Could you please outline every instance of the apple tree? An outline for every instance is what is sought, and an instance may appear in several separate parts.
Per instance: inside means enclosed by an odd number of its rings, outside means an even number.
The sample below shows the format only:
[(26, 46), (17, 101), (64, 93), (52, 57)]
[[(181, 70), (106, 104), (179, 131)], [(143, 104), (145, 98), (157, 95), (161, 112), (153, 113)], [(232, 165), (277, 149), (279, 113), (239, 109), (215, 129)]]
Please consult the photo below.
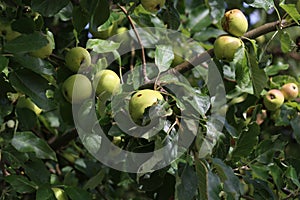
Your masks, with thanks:
[(1, 0), (0, 5), (0, 127), (0, 199), (74, 200), (91, 199), (157, 199), (161, 200), (228, 199), (298, 199), (300, 195), (300, 82), (300, 0), (248, 0), (244, 1), (216, 0), (209, 1), (195, 0)]

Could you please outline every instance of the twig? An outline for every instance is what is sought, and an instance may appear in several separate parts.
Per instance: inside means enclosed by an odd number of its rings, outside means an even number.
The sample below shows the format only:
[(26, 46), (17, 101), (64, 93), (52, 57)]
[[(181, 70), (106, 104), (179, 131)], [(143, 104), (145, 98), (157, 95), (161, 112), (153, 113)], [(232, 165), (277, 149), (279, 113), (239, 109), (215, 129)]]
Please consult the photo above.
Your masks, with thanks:
[(146, 59), (145, 50), (141, 40), (140, 35), (139, 35), (132, 19), (128, 14), (127, 10), (122, 6), (118, 5), (119, 7), (126, 16), (128, 19), (137, 38), (139, 44), (141, 48), (142, 56), (142, 71), (144, 79), (144, 83), (146, 83), (150, 82), (150, 80), (147, 75), (146, 70)]

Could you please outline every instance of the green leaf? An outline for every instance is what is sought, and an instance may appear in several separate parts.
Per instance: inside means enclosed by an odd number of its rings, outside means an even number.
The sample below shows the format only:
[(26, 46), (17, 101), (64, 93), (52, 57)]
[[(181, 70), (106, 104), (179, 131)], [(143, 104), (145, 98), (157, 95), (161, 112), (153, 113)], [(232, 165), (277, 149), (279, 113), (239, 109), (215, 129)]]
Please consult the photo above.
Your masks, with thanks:
[(112, 41), (97, 39), (90, 39), (87, 41), (86, 48), (91, 49), (95, 52), (98, 53), (107, 53), (112, 52), (116, 50), (120, 47), (120, 44)]
[(12, 59), (16, 62), (17, 62), (22, 66), (33, 71), (38, 74), (53, 75), (54, 75), (55, 71), (53, 66), (48, 61), (38, 58), (33, 57), (28, 55), (15, 55)]
[(249, 4), (251, 6), (257, 8), (262, 8), (266, 11), (267, 11), (272, 8), (275, 7), (274, 2), (273, 0), (255, 0), (254, 2)]
[(79, 33), (83, 30), (88, 23), (89, 21), (89, 15), (86, 10), (85, 10), (80, 6), (76, 6), (73, 8), (72, 17), (72, 22), (76, 31)]
[(106, 0), (97, 0), (97, 3), (91, 16), (90, 23), (90, 27), (91, 25), (92, 30), (96, 30), (98, 26), (102, 25), (103, 23), (107, 21), (110, 15), (109, 2)]
[(9, 61), (10, 60), (5, 57), (1, 55), (0, 56), (0, 74), (8, 65)]
[(24, 53), (31, 52), (35, 50), (37, 50), (47, 45), (49, 41), (47, 39), (45, 36), (38, 32), (34, 32), (36, 33), (28, 34), (23, 34), (15, 39), (8, 42), (4, 45), (4, 50), (11, 53)]
[(15, 31), (22, 33), (29, 34), (34, 32), (35, 30), (35, 24), (32, 18), (22, 17), (21, 18), (14, 21), (11, 25), (12, 29)]
[(251, 153), (258, 141), (258, 136), (260, 132), (260, 127), (255, 123), (251, 123), (245, 130), (244, 129), (240, 135), (232, 152), (232, 159), (237, 160), (241, 159), (241, 158), (249, 156), (250, 152)]
[(161, 16), (162, 14), (162, 20), (167, 24), (167, 28), (169, 29), (176, 30), (179, 28), (180, 24), (180, 15), (177, 10), (174, 6), (174, 4), (168, 3), (168, 0), (166, 5), (167, 9), (162, 11)]
[(283, 182), (282, 178), (283, 172), (280, 167), (277, 164), (271, 163), (268, 165), (270, 173), (272, 177), (277, 188), (279, 189), (283, 187)]
[(298, 113), (297, 117), (296, 117), (290, 121), (293, 131), (295, 138), (300, 145), (300, 125), (299, 121), (300, 123), (300, 117)]
[(268, 66), (265, 68), (264, 69), (266, 73), (267, 76), (272, 76), (276, 75), (280, 72), (288, 69), (289, 68), (289, 64), (281, 63), (282, 62), (272, 65)]
[(254, 93), (255, 96), (259, 97), (264, 88), (266, 87), (268, 82), (268, 78), (264, 70), (259, 68), (258, 63), (254, 55), (248, 53), (247, 55), (250, 68), (250, 71), (251, 77)]
[(292, 43), (292, 41), (289, 34), (287, 32), (283, 31), (281, 31), (280, 34), (280, 39), (281, 49), (283, 53), (287, 53), (291, 51)]
[(58, 200), (55, 197), (53, 192), (50, 187), (44, 187), (42, 186), (41, 188), (40, 186), (36, 192), (36, 200)]
[(37, 157), (43, 159), (51, 159), (56, 161), (57, 160), (55, 152), (51, 149), (45, 140), (39, 138), (31, 132), (27, 131), (29, 132), (17, 132), (15, 133), (11, 142), (14, 147), (19, 151), (24, 153), (33, 152), (34, 152)]
[(213, 23), (216, 23), (223, 17), (225, 10), (224, 0), (206, 0), (206, 2), (209, 6), (210, 8), (210, 14), (213, 20)]
[(300, 16), (300, 15), (297, 9), (295, 4), (284, 4), (284, 1), (282, 1), (279, 5), (282, 9), (286, 11), (299, 26)]
[(100, 185), (104, 178), (106, 174), (106, 170), (105, 169), (101, 169), (97, 174), (89, 179), (86, 183), (83, 188), (85, 190), (91, 189), (91, 190), (95, 189), (98, 185)]
[(291, 180), (299, 189), (300, 187), (300, 182), (296, 171), (294, 167), (290, 166), (288, 166), (287, 170), (285, 172), (285, 176)]
[(92, 196), (85, 190), (77, 187), (67, 187), (66, 186), (65, 191), (70, 198), (72, 200), (92, 200)]
[(25, 171), (27, 176), (33, 181), (39, 185), (41, 185), (49, 183), (50, 179), (50, 173), (45, 164), (42, 160), (38, 159), (31, 159), (25, 163)]
[(34, 182), (28, 180), (25, 176), (17, 175), (10, 175), (5, 177), (4, 176), (4, 180), (10, 184), (16, 192), (21, 193), (30, 193), (35, 191), (38, 187)]
[(176, 199), (181, 200), (188, 200), (193, 199), (195, 195), (197, 190), (198, 180), (196, 173), (192, 167), (187, 164), (184, 168), (182, 173), (180, 177), (177, 177), (176, 186), (176, 191), (175, 195)]
[(204, 29), (209, 26), (212, 22), (209, 9), (205, 6), (207, 5), (202, 5), (193, 9), (189, 15), (188, 27), (192, 29), (191, 33), (202, 31), (200, 30)]
[(50, 87), (47, 80), (42, 77), (39, 75), (31, 71), (26, 69), (21, 69), (23, 70), (14, 71), (9, 74), (9, 79), (13, 87), (17, 88), (17, 90), (21, 91), (30, 97), (33, 102), (37, 104), (38, 107), (45, 110), (50, 110), (56, 107), (53, 101), (47, 98), (46, 94), (46, 90), (50, 89)]
[(69, 1), (70, 0), (32, 0), (31, 2), (31, 6), (33, 10), (38, 12), (42, 15), (46, 17), (50, 17), (53, 16), (58, 13), (61, 9), (68, 5)]
[(157, 45), (156, 47), (155, 56), (155, 63), (159, 70), (161, 72), (165, 71), (169, 69), (174, 58), (174, 54), (172, 48), (172, 46), (161, 45)]

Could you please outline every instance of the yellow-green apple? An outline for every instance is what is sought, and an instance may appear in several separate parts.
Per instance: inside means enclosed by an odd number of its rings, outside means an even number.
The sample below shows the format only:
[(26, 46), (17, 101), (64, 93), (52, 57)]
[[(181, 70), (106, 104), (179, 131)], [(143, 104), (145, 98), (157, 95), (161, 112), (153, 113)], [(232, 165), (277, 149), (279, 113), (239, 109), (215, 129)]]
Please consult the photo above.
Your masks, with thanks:
[(78, 71), (80, 67), (85, 68), (89, 67), (91, 64), (91, 57), (89, 53), (85, 48), (81, 47), (73, 47), (66, 53), (65, 60), (66, 65), (71, 71), (76, 72)]
[(284, 96), (285, 100), (293, 100), (297, 98), (299, 94), (299, 90), (297, 84), (293, 83), (288, 83), (284, 84), (281, 88), (282, 89), (280, 89)]
[(237, 9), (234, 9), (227, 11), (224, 15), (221, 20), (221, 23), (223, 30), (233, 35), (238, 37), (244, 35), (248, 28), (248, 21), (247, 19), (241, 10)]
[(282, 92), (280, 90), (276, 89), (271, 89), (264, 95), (263, 102), (267, 110), (272, 111), (274, 111), (280, 108), (284, 102), (284, 96)]
[(138, 121), (142, 119), (146, 108), (150, 107), (158, 103), (158, 101), (164, 100), (163, 99), (163, 97), (159, 91), (157, 91), (149, 89), (143, 89), (145, 90), (140, 90), (135, 93), (131, 98), (129, 104), (129, 112), (133, 121), (137, 122)]
[(67, 78), (62, 85), (62, 91), (63, 95), (68, 102), (76, 104), (81, 103), (85, 100), (92, 96), (91, 95), (93, 90), (91, 81), (85, 76), (81, 74), (74, 74)]
[(21, 96), (20, 98), (19, 96), (16, 106), (18, 108), (26, 108), (32, 111), (37, 115), (39, 115), (42, 111), (42, 109), (38, 107), (35, 103), (33, 103), (31, 99), (27, 97), (27, 99), (25, 96)]
[(165, 4), (165, 0), (141, 0), (141, 3), (145, 10), (152, 12), (156, 12), (160, 10)]
[(231, 62), (234, 58), (234, 56), (237, 50), (242, 46), (244, 46), (244, 45), (241, 39), (228, 35), (221, 35), (215, 40), (214, 45), (214, 53), (217, 59), (219, 59), (227, 62)]
[(30, 55), (34, 56), (35, 57), (43, 59), (49, 57), (51, 55), (54, 48), (54, 44), (55, 44), (52, 38), (48, 35), (44, 34), (45, 37), (47, 38), (48, 42), (45, 46), (41, 48), (30, 53)]
[(118, 75), (113, 71), (108, 69), (104, 69), (96, 73), (93, 81), (93, 85), (96, 91), (97, 96), (101, 99), (104, 100), (108, 100), (106, 99), (112, 96), (110, 95), (112, 95), (119, 91), (120, 87), (120, 79)]

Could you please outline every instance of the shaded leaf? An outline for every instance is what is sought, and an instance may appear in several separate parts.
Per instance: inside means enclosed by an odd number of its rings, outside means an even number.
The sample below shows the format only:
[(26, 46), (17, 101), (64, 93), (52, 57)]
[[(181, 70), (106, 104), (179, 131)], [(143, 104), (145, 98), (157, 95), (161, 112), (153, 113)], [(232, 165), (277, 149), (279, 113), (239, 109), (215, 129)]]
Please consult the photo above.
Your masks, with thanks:
[(176, 191), (175, 195), (176, 199), (181, 200), (186, 200), (193, 199), (193, 198), (195, 195), (197, 190), (198, 180), (196, 173), (192, 167), (188, 165), (187, 164), (184, 168), (182, 173), (180, 177), (177, 177), (176, 186)]
[(10, 184), (16, 192), (23, 193), (28, 193), (33, 192), (39, 187), (33, 182), (28, 180), (25, 176), (17, 175), (9, 175), (4, 178), (4, 180)]
[(25, 153), (30, 152), (34, 152), (37, 157), (43, 159), (48, 159), (57, 160), (55, 152), (51, 149), (45, 140), (39, 138), (31, 132), (16, 132), (13, 137), (12, 141), (11, 142), (14, 147), (19, 151)]
[(1, 55), (0, 56), (0, 74), (8, 65), (9, 61), (10, 60), (5, 57)]
[(275, 7), (274, 2), (273, 0), (256, 0), (252, 3), (249, 3), (250, 6), (257, 8), (262, 8), (266, 11), (267, 11), (272, 8)]
[(161, 73), (162, 72), (168, 70), (171, 65), (172, 62), (174, 58), (174, 54), (171, 46), (162, 45), (158, 45), (156, 46), (155, 57), (155, 63)]
[(32, 9), (40, 13), (44, 16), (46, 17), (50, 17), (56, 14), (63, 8), (68, 5), (69, 1), (70, 0), (32, 0), (31, 3), (31, 5)]
[(90, 23), (91, 28), (94, 30), (96, 30), (98, 26), (102, 25), (103, 23), (107, 21), (110, 15), (109, 2), (106, 0), (98, 0), (93, 12), (91, 16)]
[(66, 186), (65, 191), (70, 198), (72, 200), (92, 200), (92, 198), (91, 194), (87, 191), (83, 189), (76, 187), (67, 187)]

